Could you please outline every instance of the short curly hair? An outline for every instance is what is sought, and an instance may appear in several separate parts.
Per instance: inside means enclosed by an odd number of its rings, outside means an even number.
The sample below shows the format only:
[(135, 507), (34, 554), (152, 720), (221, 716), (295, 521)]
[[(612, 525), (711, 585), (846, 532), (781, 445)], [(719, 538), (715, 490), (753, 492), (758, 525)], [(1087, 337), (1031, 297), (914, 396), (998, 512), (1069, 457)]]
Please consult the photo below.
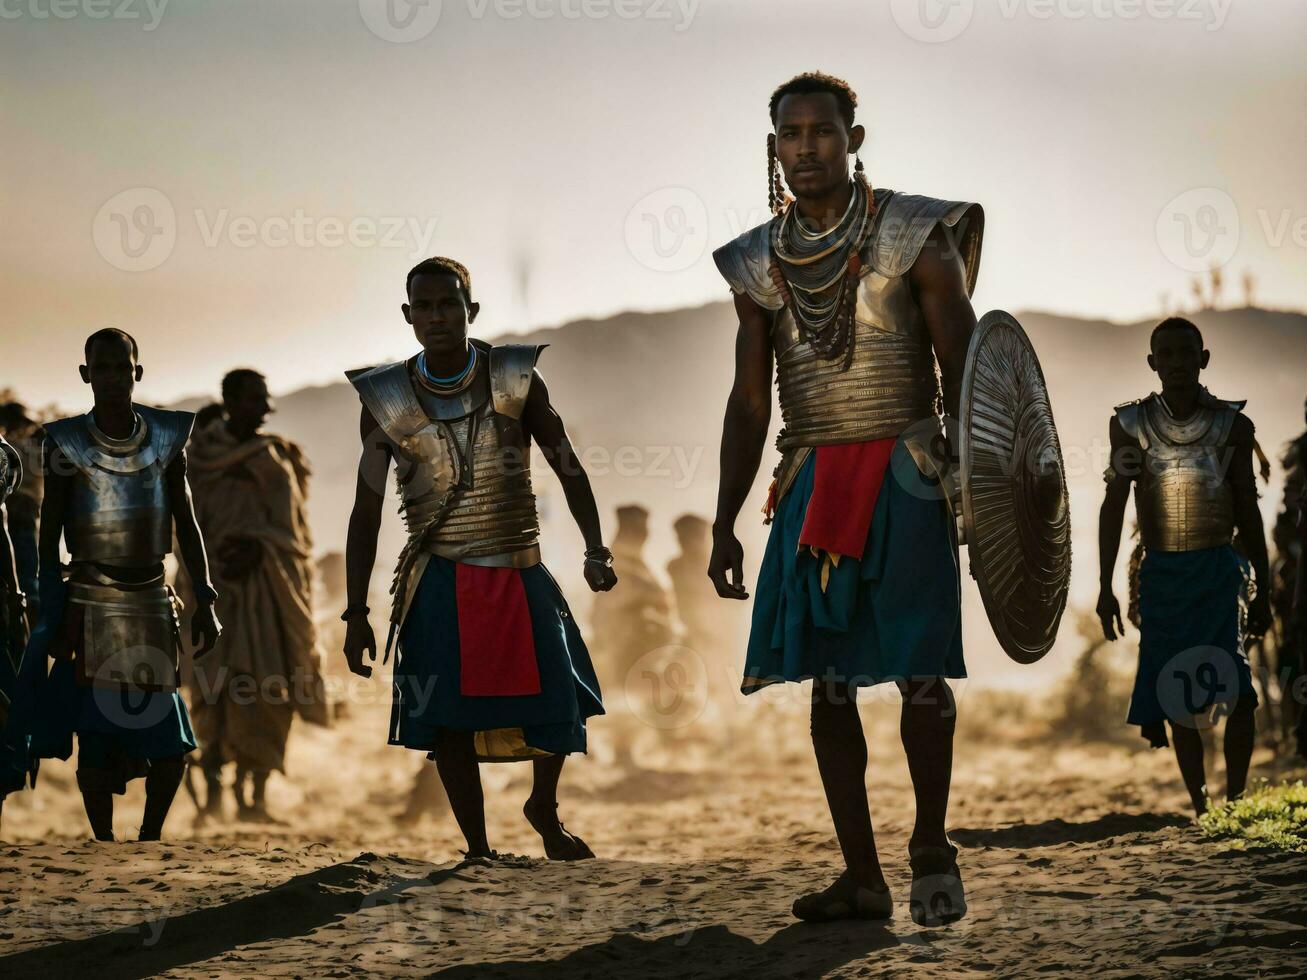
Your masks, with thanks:
[(835, 97), (840, 113), (847, 126), (853, 127), (855, 111), (858, 101), (856, 94), (847, 81), (838, 77), (818, 71), (812, 71), (799, 74), (780, 85), (771, 95), (769, 106), (770, 119), (774, 127), (777, 121), (779, 102), (787, 95), (830, 94)]
[(471, 302), (471, 285), (470, 274), (466, 266), (451, 258), (440, 256), (433, 256), (423, 260), (409, 271), (406, 281), (406, 292), (411, 292), (412, 281), (416, 276), (426, 274), (452, 274), (457, 278), (469, 303)]

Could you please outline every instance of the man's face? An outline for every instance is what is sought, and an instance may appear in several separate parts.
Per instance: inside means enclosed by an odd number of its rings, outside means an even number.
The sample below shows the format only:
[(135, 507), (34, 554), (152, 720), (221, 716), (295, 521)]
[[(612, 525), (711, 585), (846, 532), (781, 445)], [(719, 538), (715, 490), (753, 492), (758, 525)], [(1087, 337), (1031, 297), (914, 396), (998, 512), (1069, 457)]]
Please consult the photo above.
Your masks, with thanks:
[(95, 401), (100, 404), (122, 404), (131, 402), (135, 384), (143, 374), (132, 354), (131, 345), (126, 340), (113, 336), (98, 339), (92, 347), (87, 362), (80, 370), (83, 380), (91, 385)]
[(840, 114), (836, 97), (828, 93), (783, 96), (778, 106), (774, 138), (776, 153), (787, 185), (798, 198), (819, 197), (834, 191), (849, 180), (848, 154), (857, 151), (863, 139), (862, 127), (856, 126), (849, 130)]
[(469, 324), (474, 320), (479, 308), (479, 304), (469, 304), (457, 277), (451, 273), (415, 275), (410, 288), (409, 302), (403, 305), (404, 318), (412, 325), (415, 337), (426, 350), (434, 354), (453, 352), (463, 349), (466, 344)]
[(1203, 349), (1201, 342), (1192, 330), (1181, 328), (1172, 328), (1157, 334), (1148, 361), (1149, 365), (1158, 375), (1164, 388), (1178, 389), (1198, 385), (1200, 371), (1208, 365), (1209, 353)]
[(275, 409), (264, 381), (256, 378), (248, 380), (239, 385), (235, 393), (224, 401), (224, 409), (232, 429), (240, 433), (252, 435), (258, 432), (268, 417)]

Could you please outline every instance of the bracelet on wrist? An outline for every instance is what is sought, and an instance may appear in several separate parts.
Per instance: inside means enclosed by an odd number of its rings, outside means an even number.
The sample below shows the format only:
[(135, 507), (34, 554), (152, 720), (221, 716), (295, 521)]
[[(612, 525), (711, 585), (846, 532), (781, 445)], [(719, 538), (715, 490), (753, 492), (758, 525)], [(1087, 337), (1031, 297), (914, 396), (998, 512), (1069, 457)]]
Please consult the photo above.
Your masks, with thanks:
[(601, 546), (599, 547), (587, 549), (584, 556), (587, 562), (597, 562), (610, 568), (613, 563), (613, 556), (611, 550), (606, 547)]
[(359, 618), (366, 618), (370, 613), (370, 607), (365, 604), (354, 604), (347, 607), (340, 617), (341, 621), (348, 622), (352, 619)]

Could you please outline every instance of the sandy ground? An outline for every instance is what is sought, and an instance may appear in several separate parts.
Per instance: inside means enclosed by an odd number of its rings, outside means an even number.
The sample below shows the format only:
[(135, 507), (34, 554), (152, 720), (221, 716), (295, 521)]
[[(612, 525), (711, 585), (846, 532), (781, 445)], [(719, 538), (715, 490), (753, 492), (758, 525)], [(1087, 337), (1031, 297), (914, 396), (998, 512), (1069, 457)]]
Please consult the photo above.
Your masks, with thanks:
[[(593, 845), (599, 861), (551, 864), (519, 813), (531, 780), (529, 764), (483, 766), (492, 847), (517, 856), (482, 864), (458, 864), (460, 838), (446, 807), (436, 802), (418, 819), (400, 819), (421, 757), (384, 744), (385, 706), (354, 691), (348, 718), (334, 730), (296, 727), (286, 778), (276, 777), (269, 796), (284, 825), (214, 824), (197, 828), (190, 798), (180, 795), (161, 844), (88, 842), (69, 764), (47, 766), (38, 792), (9, 798), (0, 853), (0, 977), (414, 976), (495, 977), (841, 977), (926, 974), (1024, 976), (1300, 976), (1307, 946), (1307, 855), (1241, 852), (1202, 838), (1185, 815), (1186, 799), (1170, 756), (1127, 743), (1086, 747), (1052, 741), (1008, 702), (963, 690), (951, 820), (969, 895), (970, 914), (949, 928), (922, 930), (908, 916), (906, 846), (914, 810), (891, 698), (879, 696), (863, 708), (872, 758), (868, 781), (882, 858), (898, 906), (890, 924), (806, 926), (788, 916), (792, 899), (833, 879), (839, 860), (806, 735), (806, 711), (799, 696), (712, 702), (659, 721), (645, 709), (595, 720), (591, 756), (571, 762), (563, 778), (563, 820)], [(143, 790), (136, 784), (118, 807), (116, 829), (129, 839), (139, 822)], [(632, 741), (641, 769), (618, 768), (612, 740), (620, 730)], [(1253, 776), (1302, 775), (1276, 766), (1262, 749)]]

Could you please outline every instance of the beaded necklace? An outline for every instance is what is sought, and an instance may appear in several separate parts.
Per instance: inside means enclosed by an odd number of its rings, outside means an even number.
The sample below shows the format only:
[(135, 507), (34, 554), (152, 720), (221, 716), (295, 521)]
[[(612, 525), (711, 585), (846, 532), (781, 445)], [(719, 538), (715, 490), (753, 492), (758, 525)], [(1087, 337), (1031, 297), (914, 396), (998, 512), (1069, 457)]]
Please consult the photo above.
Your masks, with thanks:
[(431, 373), (426, 364), (425, 350), (419, 354), (417, 360), (418, 376), (424, 387), (437, 394), (447, 396), (457, 394), (466, 388), (474, 376), (478, 360), (478, 348), (474, 345), (469, 345), (469, 356), (467, 365), (456, 375), (444, 379)]
[(770, 277), (794, 317), (802, 340), (810, 344), (821, 357), (830, 360), (843, 357), (847, 368), (852, 352), (851, 338), (858, 280), (862, 266), (860, 251), (870, 232), (876, 213), (873, 191), (860, 170), (854, 176), (849, 205), (838, 223), (824, 232), (814, 232), (804, 227), (799, 219), (794, 202), (790, 202), (773, 226)]

